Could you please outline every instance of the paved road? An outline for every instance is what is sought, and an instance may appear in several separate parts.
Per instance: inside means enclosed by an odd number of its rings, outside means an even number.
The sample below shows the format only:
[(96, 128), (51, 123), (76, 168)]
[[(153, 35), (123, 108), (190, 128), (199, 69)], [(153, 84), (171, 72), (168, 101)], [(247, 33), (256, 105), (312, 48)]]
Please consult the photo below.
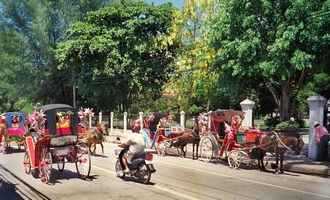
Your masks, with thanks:
[(293, 173), (288, 173), (281, 175), (276, 175), (269, 173), (246, 169), (242, 170), (234, 170), (225, 165), (220, 163), (214, 164), (194, 160), (175, 157), (159, 157), (155, 156), (154, 161), (157, 172), (153, 175), (151, 181), (154, 183), (150, 185), (144, 185), (134, 182), (124, 181), (116, 177), (114, 173), (114, 160), (113, 150), (116, 145), (107, 143), (105, 146), (105, 155), (92, 156), (92, 176), (90, 180), (82, 180), (77, 177), (73, 164), (68, 164), (63, 174), (55, 171), (56, 180), (53, 185), (48, 185), (41, 183), (40, 179), (35, 179), (31, 176), (24, 173), (22, 163), (23, 157), (23, 153), (15, 153), (4, 155), (0, 155), (0, 174), (17, 187), (17, 191), (23, 199), (46, 199), (63, 200), (68, 199), (72, 200), (121, 199), (155, 199), (159, 200), (168, 199), (183, 199), (192, 200), (203, 199), (208, 200), (221, 199), (228, 200), (235, 199), (239, 200), (258, 199), (265, 200), (269, 199), (294, 200), (330, 199), (330, 179)]

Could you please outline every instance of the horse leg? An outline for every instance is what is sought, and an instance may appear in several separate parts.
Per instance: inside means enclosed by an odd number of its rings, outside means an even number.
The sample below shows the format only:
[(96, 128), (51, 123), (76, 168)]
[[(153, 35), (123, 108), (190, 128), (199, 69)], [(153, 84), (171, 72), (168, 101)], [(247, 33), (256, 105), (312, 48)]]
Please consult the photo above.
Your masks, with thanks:
[(199, 155), (198, 151), (199, 149), (199, 143), (200, 141), (198, 139), (196, 146), (196, 159), (200, 158), (198, 157)]
[(93, 150), (93, 154), (97, 153), (96, 152), (96, 143), (93, 143), (94, 149)]
[(280, 173), (284, 173), (283, 163), (284, 157), (284, 153), (280, 153)]
[(192, 145), (193, 145), (192, 159), (194, 160), (195, 158), (195, 144), (194, 141)]
[(278, 174), (279, 172), (279, 150), (277, 144), (276, 145), (275, 149), (276, 159), (276, 163), (275, 174)]
[(88, 145), (89, 151), (92, 155), (91, 147), (91, 143), (86, 144)]
[(185, 145), (181, 145), (181, 151), (184, 159), (186, 156), (186, 152), (184, 150)]
[(100, 143), (102, 150), (102, 154), (104, 154), (104, 147), (102, 141)]

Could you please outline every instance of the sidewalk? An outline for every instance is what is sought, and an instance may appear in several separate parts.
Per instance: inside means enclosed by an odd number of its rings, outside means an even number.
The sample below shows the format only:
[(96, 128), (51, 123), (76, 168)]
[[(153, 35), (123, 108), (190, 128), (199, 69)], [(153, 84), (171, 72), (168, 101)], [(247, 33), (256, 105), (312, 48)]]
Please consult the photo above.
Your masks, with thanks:
[(288, 171), (300, 173), (317, 175), (326, 177), (330, 176), (330, 163), (328, 162), (323, 162), (313, 161), (309, 159), (305, 156), (301, 156), (289, 156), (285, 158), (284, 165), (284, 169)]
[[(291, 172), (307, 174), (321, 176), (326, 177), (330, 176), (330, 162), (321, 162), (313, 161), (309, 159), (304, 155), (287, 155), (284, 160), (284, 169), (287, 171)], [(132, 133), (128, 130), (126, 134), (124, 134), (122, 130), (118, 129), (116, 129), (109, 135), (111, 136), (106, 136), (106, 141), (112, 143), (117, 143), (117, 137), (121, 139), (122, 140), (126, 138), (128, 134)], [(187, 149), (187, 158), (191, 157), (192, 152), (190, 146)], [(176, 149), (173, 154), (175, 155)]]

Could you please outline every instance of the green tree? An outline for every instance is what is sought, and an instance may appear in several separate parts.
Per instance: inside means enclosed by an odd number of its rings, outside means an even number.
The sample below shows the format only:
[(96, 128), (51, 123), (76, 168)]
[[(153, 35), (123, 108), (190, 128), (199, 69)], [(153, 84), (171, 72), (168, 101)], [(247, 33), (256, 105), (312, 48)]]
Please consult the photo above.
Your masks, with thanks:
[(290, 106), (298, 92), (302, 86), (306, 77), (321, 68), (325, 61), (323, 59), (329, 55), (329, 46), (330, 42), (329, 37), (330, 28), (329, 24), (330, 18), (323, 14), (330, 12), (329, 9), (330, 2), (323, 0), (288, 0), (282, 1), (260, 0), (247, 0), (243, 1), (237, 0), (224, 0), (219, 3), (220, 12), (211, 20), (210, 41), (211, 46), (216, 49), (216, 62), (214, 66), (214, 70), (220, 70), (230, 76), (238, 77), (242, 82), (243, 80), (258, 77), (257, 80), (261, 80), (271, 93), (275, 102), (279, 108), (282, 121), (289, 118)]
[[(79, 83), (80, 93), (89, 101), (102, 108), (114, 108), (119, 105), (123, 110), (127, 110), (132, 103), (142, 95), (151, 94), (151, 100), (158, 97), (163, 84), (167, 79), (169, 74), (172, 70), (171, 64), (173, 61), (177, 44), (167, 38), (172, 31), (171, 26), (175, 11), (172, 5), (168, 4), (157, 6), (148, 5), (141, 2), (136, 3), (123, 1), (122, 3), (114, 4), (94, 12), (90, 12), (84, 21), (75, 23), (67, 32), (67, 40), (59, 44), (56, 54), (61, 69), (69, 69), (79, 77)], [(113, 101), (103, 101), (110, 98)]]
[[(95, 10), (112, 2), (111, 0), (71, 0), (73, 1), (60, 0), (56, 1), (52, 0), (0, 0), (0, 22), (2, 26), (11, 31), (20, 38), (19, 42), (25, 44), (15, 49), (16, 53), (11, 55), (15, 56), (15, 59), (24, 60), (24, 64), (25, 68), (21, 67), (26, 76), (17, 76), (16, 79), (23, 79), (28, 81), (30, 76), (34, 78), (32, 83), (37, 82), (36, 84), (27, 84), (33, 88), (32, 93), (29, 87), (22, 88), (19, 93), (24, 97), (48, 103), (58, 102), (72, 104), (72, 76), (71, 71), (58, 71), (56, 61), (54, 55), (54, 50), (58, 42), (63, 40), (65, 35), (65, 30), (74, 22), (83, 18), (87, 12)], [(14, 88), (19, 88), (21, 82), (12, 83)], [(14, 68), (13, 63), (9, 67)], [(11, 47), (16, 47), (13, 43)], [(12, 73), (15, 75), (20, 73)], [(5, 53), (8, 50), (4, 49)], [(26, 72), (32, 72), (29, 74)]]

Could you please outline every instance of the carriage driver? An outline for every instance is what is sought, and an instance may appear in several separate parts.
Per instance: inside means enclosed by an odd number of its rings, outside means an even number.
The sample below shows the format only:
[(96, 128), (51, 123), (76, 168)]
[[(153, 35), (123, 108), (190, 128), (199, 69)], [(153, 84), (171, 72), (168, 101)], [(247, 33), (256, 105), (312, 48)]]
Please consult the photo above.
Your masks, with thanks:
[(124, 155), (122, 158), (122, 162), (125, 168), (124, 171), (125, 173), (129, 173), (130, 171), (128, 167), (128, 163), (131, 163), (132, 160), (145, 152), (144, 151), (146, 144), (143, 134), (139, 133), (134, 133), (134, 132), (130, 134), (129, 134), (127, 139), (125, 142), (118, 145), (119, 147), (126, 148), (128, 149), (127, 154), (127, 156)]

